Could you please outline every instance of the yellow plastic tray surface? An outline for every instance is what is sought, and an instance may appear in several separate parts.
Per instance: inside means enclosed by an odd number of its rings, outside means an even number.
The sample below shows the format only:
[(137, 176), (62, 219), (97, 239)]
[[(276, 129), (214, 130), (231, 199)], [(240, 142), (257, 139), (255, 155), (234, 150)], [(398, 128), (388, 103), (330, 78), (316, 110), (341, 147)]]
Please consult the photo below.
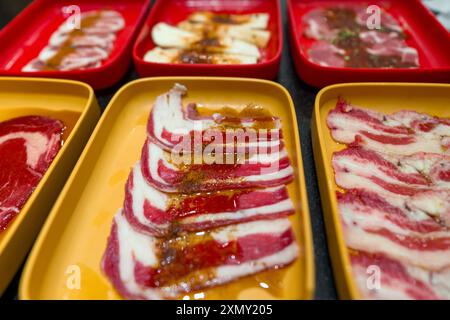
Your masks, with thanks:
[(22, 262), (32, 244), (65, 182), (83, 149), (100, 115), (100, 112), (94, 97), (93, 91), (89, 86), (82, 83), (73, 81), (30, 78), (0, 78), (0, 121), (27, 115), (39, 115), (53, 117), (61, 120), (67, 125), (63, 137), (65, 143), (39, 184), (18, 215), (12, 222), (5, 231), (0, 233), (0, 296), (4, 290)]
[[(296, 172), (296, 180), (289, 185), (289, 192), (297, 209), (292, 221), (300, 248), (300, 255), (296, 262), (285, 269), (269, 272), (246, 278), (234, 283), (190, 295), (191, 299), (199, 298), (214, 299), (262, 299), (266, 298), (303, 299), (312, 298), (314, 285), (313, 254), (309, 216), (297, 125), (293, 103), (287, 91), (275, 83), (259, 80), (224, 78), (188, 78), (155, 78), (138, 80), (123, 87), (114, 97), (110, 103), (55, 206), (32, 252), (21, 281), (20, 297), (26, 299), (116, 299), (120, 298), (100, 269), (100, 264), (114, 215), (123, 202), (125, 182), (132, 166), (140, 157), (140, 152), (146, 136), (145, 128), (148, 116), (156, 97), (170, 89), (176, 82), (187, 85), (189, 92), (185, 102), (199, 102), (209, 105), (234, 105), (243, 106), (251, 102), (261, 105), (282, 118), (286, 146)], [(260, 287), (263, 282), (269, 285), (269, 290)]]
[(326, 123), (328, 112), (335, 107), (338, 97), (343, 97), (354, 105), (389, 114), (402, 110), (411, 110), (422, 112), (441, 117), (450, 117), (450, 85), (430, 84), (384, 83), (359, 83), (357, 84), (345, 84), (330, 86), (322, 90), (316, 98), (314, 114), (312, 122), (312, 135), (314, 154), (327, 233), (328, 245), (333, 266), (334, 275), (340, 297), (344, 299), (357, 299), (361, 298), (351, 273), (351, 266), (339, 218), (339, 213), (335, 194), (339, 187), (335, 184), (334, 173), (331, 164), (332, 154), (337, 151), (342, 150), (345, 146), (334, 141)]

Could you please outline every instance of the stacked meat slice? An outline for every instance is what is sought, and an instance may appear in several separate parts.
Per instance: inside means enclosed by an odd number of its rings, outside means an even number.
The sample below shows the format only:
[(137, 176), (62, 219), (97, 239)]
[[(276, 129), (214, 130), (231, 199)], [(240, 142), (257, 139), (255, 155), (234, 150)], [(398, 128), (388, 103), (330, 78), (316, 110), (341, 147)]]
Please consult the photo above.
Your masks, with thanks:
[[(183, 111), (182, 98), (186, 93), (186, 88), (176, 84), (173, 89), (157, 98), (149, 118), (147, 139), (143, 148), (141, 159), (133, 168), (126, 183), (124, 204), (115, 217), (103, 261), (103, 270), (118, 291), (123, 297), (133, 299), (162, 299), (175, 298), (184, 293), (222, 284), (269, 269), (286, 266), (296, 259), (298, 249), (288, 216), (294, 213), (294, 207), (285, 185), (293, 179), (293, 170), (283, 146), (279, 119), (252, 119), (248, 117), (230, 118), (219, 112), (210, 116), (200, 115), (192, 105)], [(241, 130), (261, 126), (261, 122), (270, 123), (270, 134), (261, 131), (250, 141), (220, 139), (230, 134), (230, 126)], [(217, 150), (234, 150), (232, 154), (233, 163), (196, 162), (198, 137), (204, 155), (217, 155)], [(173, 159), (180, 146), (188, 160), (194, 163), (178, 163)], [(235, 150), (240, 149), (244, 151), (244, 160), (236, 157)], [(252, 152), (254, 148), (264, 150), (262, 155)], [(273, 153), (269, 146), (275, 146), (278, 151)], [(208, 145), (215, 152), (207, 152)]]
[[(337, 193), (338, 203), (347, 246), (351, 249), (351, 260), (355, 277), (364, 298), (395, 299), (450, 299), (450, 155), (449, 151), (450, 121), (411, 111), (403, 111), (388, 115), (354, 107), (340, 99), (328, 117), (328, 125), (335, 140), (349, 145), (346, 149), (334, 153), (332, 161), (337, 185), (346, 191)], [(368, 270), (369, 266), (378, 266), (382, 283), (373, 287), (368, 286)]]
[(124, 28), (125, 22), (121, 14), (115, 11), (109, 10), (102, 10), (98, 11), (91, 11), (81, 14), (80, 19), (80, 26), (74, 25), (75, 20), (72, 18), (67, 19), (51, 36), (48, 44), (40, 53), (38, 57), (34, 59), (24, 66), (22, 71), (30, 72), (32, 71), (55, 70), (66, 71), (87, 69), (99, 67), (110, 55), (113, 49), (117, 33)]

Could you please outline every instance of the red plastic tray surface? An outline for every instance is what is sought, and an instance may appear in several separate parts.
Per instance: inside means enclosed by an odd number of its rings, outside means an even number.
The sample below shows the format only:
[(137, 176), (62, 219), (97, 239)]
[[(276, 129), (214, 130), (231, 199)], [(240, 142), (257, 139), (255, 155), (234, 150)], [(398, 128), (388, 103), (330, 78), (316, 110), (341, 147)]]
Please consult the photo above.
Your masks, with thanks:
[[(450, 34), (435, 18), (431, 12), (426, 9), (419, 0), (343, 0), (339, 1), (321, 0), (288, 0), (288, 8), (290, 32), (291, 49), (297, 72), (304, 81), (314, 86), (321, 87), (335, 83), (354, 82), (377, 81), (439, 82), (450, 82)], [(308, 60), (307, 51), (314, 41), (307, 38), (303, 35), (303, 28), (302, 19), (306, 13), (315, 8), (335, 5), (344, 3), (357, 4), (378, 5), (394, 16), (400, 22), (408, 37), (407, 43), (418, 49), (421, 67), (414, 69), (399, 68), (393, 69), (348, 68), (326, 67), (316, 64)]]
[[(280, 11), (280, 4), (278, 0), (248, 0), (244, 1), (236, 0), (197, 1), (183, 0), (157, 0), (139, 35), (133, 51), (133, 57), (139, 76), (228, 76), (273, 79), (277, 76), (282, 48), (282, 29)], [(261, 60), (258, 64), (247, 65), (172, 64), (144, 62), (143, 57), (147, 51), (155, 47), (151, 37), (151, 29), (157, 22), (165, 22), (174, 25), (185, 19), (192, 13), (197, 11), (210, 11), (224, 13), (237, 13), (241, 14), (252, 13), (270, 13), (270, 19), (268, 28), (271, 33), (271, 39), (267, 48), (263, 50)]]
[[(108, 87), (119, 81), (128, 69), (131, 59), (132, 45), (144, 20), (150, 4), (150, 0), (129, 0), (125, 1), (115, 0), (64, 0), (60, 1), (46, 0), (36, 0), (23, 11), (0, 32), (0, 43), (2, 47), (2, 53), (0, 57), (0, 76), (28, 76), (62, 78), (77, 80), (87, 82), (96, 89)], [(100, 9), (109, 9), (118, 11), (124, 16), (126, 27), (118, 33), (113, 50), (108, 58), (100, 67), (85, 70), (67, 71), (21, 72), (22, 67), (38, 55), (47, 44), (52, 33), (64, 22), (67, 16), (63, 13), (63, 7), (73, 5), (79, 6), (82, 12)]]

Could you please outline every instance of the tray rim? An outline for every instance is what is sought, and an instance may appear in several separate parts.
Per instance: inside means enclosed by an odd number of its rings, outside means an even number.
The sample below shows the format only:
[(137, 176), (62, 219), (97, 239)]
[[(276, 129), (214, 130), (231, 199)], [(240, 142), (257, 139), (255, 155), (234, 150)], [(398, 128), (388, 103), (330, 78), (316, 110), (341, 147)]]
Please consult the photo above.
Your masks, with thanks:
[[(277, 25), (278, 41), (275, 55), (270, 59), (266, 61), (253, 64), (244, 65), (238, 64), (221, 65), (199, 64), (185, 64), (163, 63), (149, 62), (145, 60), (137, 54), (137, 46), (144, 40), (142, 39), (148, 23), (154, 20), (156, 14), (165, 4), (165, 0), (154, 0), (150, 14), (146, 17), (134, 42), (132, 53), (132, 58), (137, 69), (154, 67), (157, 68), (169, 68), (172, 70), (178, 70), (181, 72), (194, 72), (200, 70), (216, 70), (220, 72), (220, 70), (230, 70), (238, 68), (247, 71), (264, 69), (280, 63), (284, 43), (284, 39), (283, 35), (284, 29), (281, 13), (282, 12), (280, 0), (269, 0), (275, 2), (276, 12), (278, 22)], [(145, 71), (140, 73), (144, 74), (149, 72)]]
[(322, 127), (320, 112), (322, 107), (322, 97), (330, 91), (342, 88), (357, 88), (362, 87), (367, 88), (394, 87), (425, 88), (446, 88), (450, 90), (450, 84), (440, 83), (420, 83), (398, 82), (351, 82), (353, 83), (336, 84), (328, 86), (320, 90), (316, 97), (311, 125), (312, 143), (316, 170), (318, 174), (323, 173), (325, 179), (318, 179), (324, 221), (326, 226), (326, 230), (329, 254), (332, 261), (333, 274), (340, 298), (344, 299), (359, 300), (361, 296), (351, 273), (352, 267), (349, 258), (348, 250), (345, 242), (342, 228), (339, 216), (339, 211), (336, 197), (333, 193), (334, 174), (330, 163), (325, 158), (326, 150), (324, 136), (326, 128)]
[(95, 148), (95, 142), (98, 138), (103, 127), (104, 123), (111, 112), (113, 106), (123, 93), (133, 86), (143, 83), (151, 83), (159, 81), (172, 81), (176, 82), (189, 81), (215, 81), (256, 83), (270, 85), (275, 87), (283, 92), (289, 102), (289, 107), (293, 123), (295, 154), (298, 160), (298, 170), (297, 177), (299, 180), (302, 214), (300, 217), (302, 223), (299, 227), (304, 236), (304, 258), (305, 262), (303, 274), (305, 291), (301, 293), (303, 299), (308, 300), (313, 299), (315, 288), (315, 269), (314, 254), (310, 216), (303, 165), (303, 159), (301, 153), (301, 149), (300, 138), (294, 103), (288, 91), (281, 85), (272, 81), (260, 79), (233, 77), (209, 77), (182, 76), (178, 77), (151, 77), (138, 79), (130, 82), (121, 87), (112, 98), (98, 122), (77, 162), (53, 206), (29, 255), (20, 280), (18, 295), (20, 300), (28, 300), (33, 299), (30, 290), (30, 279), (34, 272), (33, 268), (37, 261), (53, 224), (61, 208), (64, 198), (68, 196), (67, 192), (73, 183), (91, 150)]
[[(69, 146), (73, 144), (74, 135), (78, 132), (83, 123), (87, 121), (88, 113), (97, 107), (99, 113), (100, 111), (96, 101), (93, 89), (87, 84), (79, 81), (62, 79), (58, 79), (31, 77), (0, 77), (0, 82), (17, 84), (19, 88), (21, 83), (37, 83), (53, 85), (54, 84), (64, 84), (72, 86), (76, 86), (87, 90), (87, 99), (82, 111), (64, 144), (54, 159), (34, 190), (17, 216), (8, 227), (0, 242), (0, 255), (2, 255), (5, 250), (9, 250), (12, 241), (18, 236), (16, 231), (20, 228), (31, 207), (33, 206), (37, 197), (39, 196), (47, 182), (53, 174), (55, 167), (66, 152)], [(34, 243), (32, 243), (28, 249), (32, 247)]]

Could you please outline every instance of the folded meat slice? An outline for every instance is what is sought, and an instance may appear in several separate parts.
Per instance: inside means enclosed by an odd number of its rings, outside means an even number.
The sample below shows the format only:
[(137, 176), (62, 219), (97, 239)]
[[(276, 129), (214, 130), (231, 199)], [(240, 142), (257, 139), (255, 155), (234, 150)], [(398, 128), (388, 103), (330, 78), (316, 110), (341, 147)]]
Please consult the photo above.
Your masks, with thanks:
[(450, 126), (449, 119), (433, 117), (411, 111), (401, 111), (391, 115), (387, 115), (373, 111), (352, 106), (343, 99), (339, 99), (335, 108), (331, 110), (327, 118), (327, 124), (331, 131), (334, 140), (347, 144), (355, 143), (380, 152), (404, 155), (410, 155), (418, 152), (441, 153), (450, 154), (450, 150), (448, 147), (448, 139), (450, 136)]
[(51, 163), (61, 147), (62, 137), (64, 126), (61, 122), (57, 120), (39, 116), (25, 116), (0, 123), (0, 232), (4, 230), (25, 204)]
[(427, 300), (450, 299), (450, 267), (440, 271), (431, 271), (405, 264), (390, 258), (383, 254), (372, 254), (362, 251), (351, 252), (350, 258), (352, 265), (352, 271), (363, 299), (404, 300), (408, 299), (421, 300)]
[(248, 159), (233, 159), (231, 164), (222, 164), (217, 162), (196, 164), (196, 160), (189, 157), (188, 163), (182, 161), (187, 160), (175, 157), (147, 139), (142, 151), (141, 165), (143, 175), (147, 182), (161, 191), (171, 193), (190, 193), (205, 192), (232, 189), (273, 187), (291, 182), (293, 178), (293, 170), (285, 148), (278, 152), (262, 154), (252, 154)]
[[(212, 136), (217, 136), (222, 137), (222, 143), (226, 144), (229, 134), (239, 134), (243, 137), (243, 142), (232, 140), (236, 144), (242, 143), (247, 147), (260, 147), (262, 141), (268, 148), (277, 147), (281, 149), (281, 123), (279, 119), (275, 117), (248, 117), (236, 118), (224, 116), (217, 112), (211, 116), (199, 116), (191, 103), (185, 112), (182, 105), (182, 98), (187, 92), (187, 88), (177, 83), (170, 91), (158, 97), (157, 98), (149, 117), (147, 129), (149, 138), (155, 143), (164, 149), (170, 151), (185, 141), (192, 138), (192, 142), (200, 137), (200, 143), (208, 143), (221, 144), (217, 141), (213, 140)], [(243, 131), (238, 131), (235, 129), (242, 129)], [(251, 131), (244, 131), (251, 128)]]
[(343, 195), (338, 195), (339, 206), (346, 244), (350, 249), (365, 251), (371, 253), (381, 253), (395, 259), (414, 266), (436, 271), (450, 267), (450, 233), (447, 228), (434, 223), (429, 219), (413, 219), (411, 215), (399, 210), (376, 198), (371, 202), (365, 201), (351, 193)]
[(298, 249), (288, 218), (278, 220), (250, 222), (198, 233), (178, 234), (174, 237), (165, 239), (159, 239), (138, 232), (134, 230), (120, 212), (115, 217), (102, 263), (103, 270), (114, 286), (122, 296), (131, 299), (167, 299), (179, 297), (180, 295), (204, 288), (223, 284), (264, 270), (281, 267), (289, 264), (297, 258)]
[(141, 164), (137, 162), (127, 181), (124, 209), (124, 215), (132, 226), (137, 230), (148, 233), (157, 237), (166, 236), (175, 230), (198, 231), (234, 224), (258, 220), (269, 220), (287, 216), (294, 213), (294, 208), (285, 186), (263, 189), (214, 191), (210, 192), (186, 195), (181, 194), (169, 195), (162, 192), (147, 183), (142, 175)]

